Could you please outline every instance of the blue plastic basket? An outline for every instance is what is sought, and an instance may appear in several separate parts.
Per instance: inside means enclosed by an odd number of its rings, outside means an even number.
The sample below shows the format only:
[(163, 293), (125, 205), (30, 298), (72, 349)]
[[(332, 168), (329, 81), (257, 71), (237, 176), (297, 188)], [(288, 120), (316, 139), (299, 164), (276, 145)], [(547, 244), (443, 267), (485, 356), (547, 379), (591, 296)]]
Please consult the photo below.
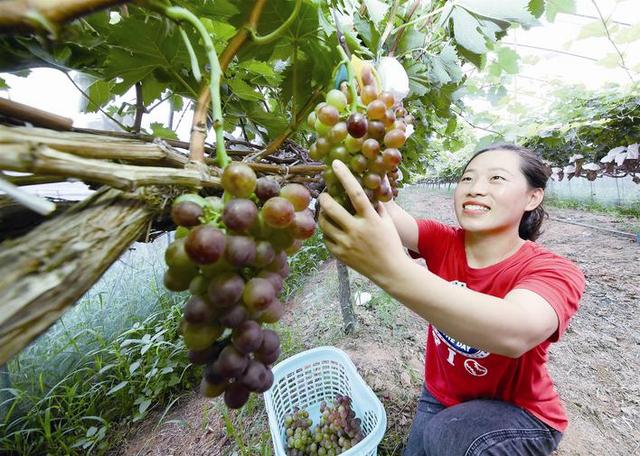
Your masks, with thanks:
[(321, 401), (332, 403), (336, 395), (348, 395), (352, 400), (352, 407), (357, 416), (362, 420), (362, 430), (366, 438), (341, 455), (346, 456), (377, 456), (377, 447), (383, 437), (386, 430), (387, 420), (384, 406), (358, 373), (356, 368), (346, 353), (336, 348), (327, 346), (313, 349), (294, 355), (273, 367), (274, 381), (273, 386), (264, 395), (275, 456), (286, 456), (284, 418), (293, 413), (294, 407), (307, 410), (314, 426), (319, 422)]

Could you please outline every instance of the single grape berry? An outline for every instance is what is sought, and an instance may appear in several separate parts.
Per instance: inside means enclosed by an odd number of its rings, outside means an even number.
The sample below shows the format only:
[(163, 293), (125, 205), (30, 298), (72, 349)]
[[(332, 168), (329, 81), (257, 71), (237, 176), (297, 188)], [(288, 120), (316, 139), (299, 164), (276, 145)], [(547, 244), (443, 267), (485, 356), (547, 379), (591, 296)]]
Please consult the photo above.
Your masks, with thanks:
[(347, 122), (347, 126), (348, 132), (352, 137), (356, 138), (360, 138), (364, 136), (367, 132), (368, 125), (365, 116), (359, 113), (354, 113), (349, 116)]
[(225, 236), (220, 230), (209, 225), (201, 225), (194, 228), (185, 239), (185, 250), (193, 262), (200, 264), (208, 264), (216, 262), (223, 255), (225, 244)]
[(275, 179), (271, 177), (261, 177), (256, 181), (256, 185), (255, 192), (256, 196), (263, 202), (275, 196), (278, 196), (281, 188), (279, 183)]
[(275, 228), (287, 228), (292, 222), (294, 217), (295, 209), (292, 203), (288, 200), (282, 197), (274, 197), (265, 202), (261, 210), (261, 213), (265, 223), (269, 226)]
[(190, 227), (200, 224), (199, 218), (203, 216), (204, 212), (201, 206), (191, 201), (184, 201), (173, 205), (171, 212), (171, 217), (174, 223), (179, 226)]
[(297, 211), (301, 211), (307, 208), (311, 200), (311, 196), (307, 188), (300, 184), (295, 183), (291, 183), (284, 186), (280, 192), (280, 196), (286, 199), (291, 202), (296, 212)]
[(233, 199), (225, 205), (222, 216), (222, 220), (228, 229), (240, 232), (245, 232), (256, 222), (258, 211), (257, 207), (253, 201), (246, 199)]
[(252, 194), (255, 188), (257, 178), (254, 171), (247, 165), (242, 163), (232, 163), (225, 167), (222, 176), (222, 184), (225, 191), (237, 197), (246, 198)]

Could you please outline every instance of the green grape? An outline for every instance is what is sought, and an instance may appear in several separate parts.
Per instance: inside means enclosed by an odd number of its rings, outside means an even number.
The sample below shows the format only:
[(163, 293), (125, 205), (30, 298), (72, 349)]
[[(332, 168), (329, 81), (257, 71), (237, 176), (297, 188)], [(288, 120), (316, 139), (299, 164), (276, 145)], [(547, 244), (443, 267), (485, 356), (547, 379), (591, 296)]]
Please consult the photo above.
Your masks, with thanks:
[(350, 158), (350, 155), (345, 146), (336, 146), (331, 149), (329, 156), (330, 163), (334, 161), (332, 160), (339, 160), (343, 162), (348, 162)]
[(332, 89), (327, 93), (326, 98), (326, 102), (336, 108), (340, 112), (344, 111), (347, 106), (348, 100), (344, 93), (336, 89)]
[(320, 119), (317, 119), (315, 123), (314, 128), (316, 132), (320, 137), (324, 137), (328, 135), (329, 131), (331, 130), (331, 126), (325, 124), (320, 121)]
[(349, 162), (350, 168), (357, 173), (362, 173), (366, 171), (368, 163), (366, 158), (362, 154), (358, 154), (353, 156)]
[(363, 177), (363, 182), (364, 186), (368, 188), (373, 190), (379, 187), (380, 187), (381, 183), (382, 180), (378, 174), (372, 173), (368, 173)]
[(345, 140), (344, 139), (344, 144), (348, 151), (352, 154), (356, 153), (360, 151), (364, 140), (365, 138), (363, 137), (359, 138), (355, 138), (349, 135), (348, 134)]
[(226, 166), (223, 172), (221, 181), (226, 192), (236, 197), (243, 198), (247, 198), (253, 193), (256, 186), (256, 182), (257, 178), (254, 171), (246, 164), (234, 162)]
[(181, 325), (182, 335), (186, 346), (191, 350), (203, 350), (212, 345), (222, 334), (224, 330), (222, 326), (207, 324), (193, 324), (183, 320)]

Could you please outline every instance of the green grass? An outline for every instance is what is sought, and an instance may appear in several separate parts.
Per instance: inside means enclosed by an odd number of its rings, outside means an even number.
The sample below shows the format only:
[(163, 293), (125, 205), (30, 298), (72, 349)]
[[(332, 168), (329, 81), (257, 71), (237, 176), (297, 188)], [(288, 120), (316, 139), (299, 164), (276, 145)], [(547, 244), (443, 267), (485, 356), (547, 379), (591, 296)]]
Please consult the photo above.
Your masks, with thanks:
[[(161, 422), (173, 404), (182, 396), (190, 394), (199, 380), (201, 370), (190, 366), (178, 329), (186, 293), (167, 293), (162, 286), (164, 240), (153, 247), (138, 246), (139, 253), (120, 259), (81, 301), (46, 333), (8, 364), (8, 374), (2, 374), (2, 381), (10, 380), (9, 387), (0, 389), (0, 454), (61, 454), (70, 455), (103, 454), (121, 442), (124, 430), (132, 423), (145, 419), (151, 410), (161, 411)], [(282, 299), (289, 299), (328, 256), (320, 235), (316, 234), (289, 260), (290, 274), (285, 283)], [(250, 454), (267, 454), (271, 447), (269, 435), (261, 425), (258, 434), (240, 444)], [(290, 331), (277, 325), (280, 336), (284, 357), (301, 350), (302, 342)], [(255, 397), (241, 411), (233, 416), (237, 429), (245, 428), (244, 422), (261, 403), (263, 399)]]
[(608, 205), (595, 201), (589, 201), (570, 199), (562, 199), (551, 197), (545, 197), (545, 204), (550, 207), (575, 209), (589, 212), (602, 213), (617, 216), (625, 217), (640, 218), (640, 202), (632, 203), (624, 206), (612, 205)]

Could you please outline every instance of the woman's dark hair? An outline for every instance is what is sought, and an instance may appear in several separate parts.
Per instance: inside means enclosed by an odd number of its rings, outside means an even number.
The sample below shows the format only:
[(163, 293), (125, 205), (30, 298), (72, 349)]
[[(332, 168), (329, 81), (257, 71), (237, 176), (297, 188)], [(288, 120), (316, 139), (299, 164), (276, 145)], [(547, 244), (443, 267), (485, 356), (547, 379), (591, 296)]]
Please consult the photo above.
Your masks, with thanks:
[[(545, 189), (549, 175), (549, 171), (547, 167), (535, 152), (523, 147), (508, 143), (500, 144), (491, 145), (476, 152), (469, 160), (464, 167), (463, 174), (466, 170), (470, 162), (479, 155), (486, 152), (498, 150), (505, 150), (514, 152), (520, 157), (520, 168), (528, 183), (531, 188), (540, 188)], [(534, 241), (543, 233), (540, 229), (544, 219), (549, 217), (541, 201), (540, 205), (531, 211), (526, 211), (523, 215), (519, 227), (519, 235), (522, 239)]]

